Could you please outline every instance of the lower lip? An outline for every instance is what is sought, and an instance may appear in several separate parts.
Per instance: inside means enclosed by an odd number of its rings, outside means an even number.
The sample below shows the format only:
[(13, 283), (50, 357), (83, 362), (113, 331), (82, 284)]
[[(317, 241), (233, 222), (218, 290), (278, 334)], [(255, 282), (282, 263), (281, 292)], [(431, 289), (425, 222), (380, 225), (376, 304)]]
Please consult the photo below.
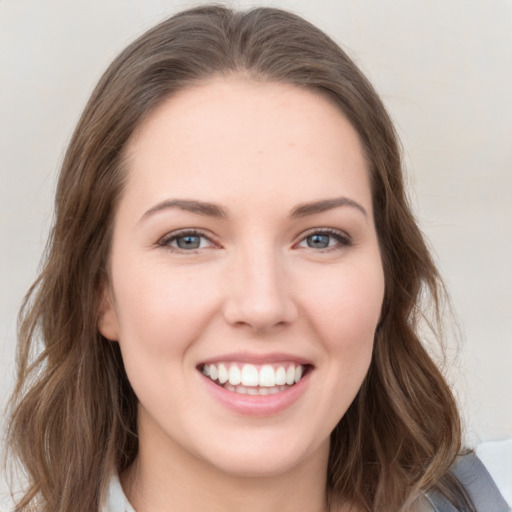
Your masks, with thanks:
[(242, 394), (227, 390), (223, 387), (216, 384), (210, 379), (201, 373), (200, 375), (210, 394), (225, 407), (241, 415), (254, 416), (269, 416), (278, 414), (292, 406), (305, 392), (309, 383), (309, 379), (312, 372), (310, 370), (300, 381), (289, 388), (274, 394), (264, 395), (250, 395)]

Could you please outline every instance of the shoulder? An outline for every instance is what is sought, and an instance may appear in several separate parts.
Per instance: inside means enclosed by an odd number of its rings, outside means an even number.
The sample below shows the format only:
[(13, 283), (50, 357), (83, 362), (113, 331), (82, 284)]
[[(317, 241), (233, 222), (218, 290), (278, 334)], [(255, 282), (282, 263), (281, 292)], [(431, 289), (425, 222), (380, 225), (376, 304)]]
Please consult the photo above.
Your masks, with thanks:
[[(510, 509), (495, 484), (487, 470), (483, 464), (473, 452), (469, 454), (459, 457), (453, 467), (453, 472), (472, 500), (477, 512), (509, 512)], [(435, 491), (427, 496), (435, 512), (459, 512), (445, 497)]]

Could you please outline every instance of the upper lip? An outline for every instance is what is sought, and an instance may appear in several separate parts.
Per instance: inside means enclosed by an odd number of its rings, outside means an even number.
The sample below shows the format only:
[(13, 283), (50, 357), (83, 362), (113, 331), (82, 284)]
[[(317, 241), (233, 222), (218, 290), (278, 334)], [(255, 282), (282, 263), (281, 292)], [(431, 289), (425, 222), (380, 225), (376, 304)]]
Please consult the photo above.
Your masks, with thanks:
[(227, 362), (234, 362), (258, 365), (269, 364), (283, 362), (292, 362), (296, 364), (313, 366), (312, 361), (304, 357), (288, 353), (273, 353), (261, 354), (242, 352), (235, 353), (228, 353), (206, 359), (200, 362), (198, 366), (202, 366), (206, 364), (213, 364)]

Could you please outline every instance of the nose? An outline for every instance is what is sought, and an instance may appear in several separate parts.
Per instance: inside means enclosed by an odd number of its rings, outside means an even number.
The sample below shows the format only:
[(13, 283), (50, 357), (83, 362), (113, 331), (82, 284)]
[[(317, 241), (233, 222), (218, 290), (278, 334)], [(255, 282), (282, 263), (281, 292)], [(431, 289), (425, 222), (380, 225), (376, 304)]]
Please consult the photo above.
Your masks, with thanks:
[(264, 332), (293, 323), (297, 319), (298, 313), (297, 306), (292, 293), (291, 283), (286, 271), (283, 259), (271, 249), (262, 250), (260, 249), (239, 254), (229, 266), (225, 282), (227, 292), (224, 307), (224, 315), (227, 322), (235, 326), (245, 326), (257, 332)]

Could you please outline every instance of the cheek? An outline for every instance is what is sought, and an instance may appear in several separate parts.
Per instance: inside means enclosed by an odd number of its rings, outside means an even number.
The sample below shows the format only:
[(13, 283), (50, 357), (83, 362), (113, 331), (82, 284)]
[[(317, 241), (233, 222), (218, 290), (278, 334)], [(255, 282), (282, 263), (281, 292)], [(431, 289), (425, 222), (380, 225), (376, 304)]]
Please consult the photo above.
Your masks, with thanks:
[(344, 415), (357, 394), (370, 367), (373, 349), (375, 330), (379, 321), (384, 289), (384, 281), (381, 265), (346, 265), (317, 276), (304, 291), (304, 300), (304, 310), (309, 312), (308, 316), (309, 326), (322, 353), (319, 361), (319, 383), (321, 391), (316, 394), (316, 408), (325, 412), (319, 423), (315, 423), (315, 419), (311, 418), (312, 428), (323, 429), (330, 432)]
[(215, 292), (218, 288), (204, 275), (198, 273), (169, 271), (164, 268), (159, 272), (145, 271), (144, 267), (140, 267), (136, 275), (125, 276), (119, 275), (115, 292), (118, 299), (116, 308), (120, 327), (119, 333), (120, 343), (128, 349), (144, 351), (153, 356), (164, 358), (185, 350), (201, 332), (202, 327), (216, 310), (217, 300)]
[(304, 295), (310, 315), (310, 319), (315, 325), (315, 329), (322, 334), (323, 340), (334, 350), (362, 350), (365, 346), (371, 350), (375, 330), (379, 321), (384, 293), (384, 280), (382, 268), (380, 264), (348, 266), (323, 276), (319, 275), (308, 287)]
[(146, 272), (142, 266), (136, 274), (118, 276), (116, 294), (118, 298), (117, 307), (119, 322), (119, 342), (125, 368), (130, 382), (142, 406), (160, 417), (172, 416), (174, 407), (191, 407), (190, 402), (181, 402), (180, 396), (186, 396), (184, 390), (188, 389), (190, 373), (185, 370), (191, 366), (194, 346), (217, 309), (217, 302), (213, 291), (218, 288), (205, 282), (205, 276), (197, 275), (193, 278), (186, 272), (171, 272), (162, 268), (159, 272)]

